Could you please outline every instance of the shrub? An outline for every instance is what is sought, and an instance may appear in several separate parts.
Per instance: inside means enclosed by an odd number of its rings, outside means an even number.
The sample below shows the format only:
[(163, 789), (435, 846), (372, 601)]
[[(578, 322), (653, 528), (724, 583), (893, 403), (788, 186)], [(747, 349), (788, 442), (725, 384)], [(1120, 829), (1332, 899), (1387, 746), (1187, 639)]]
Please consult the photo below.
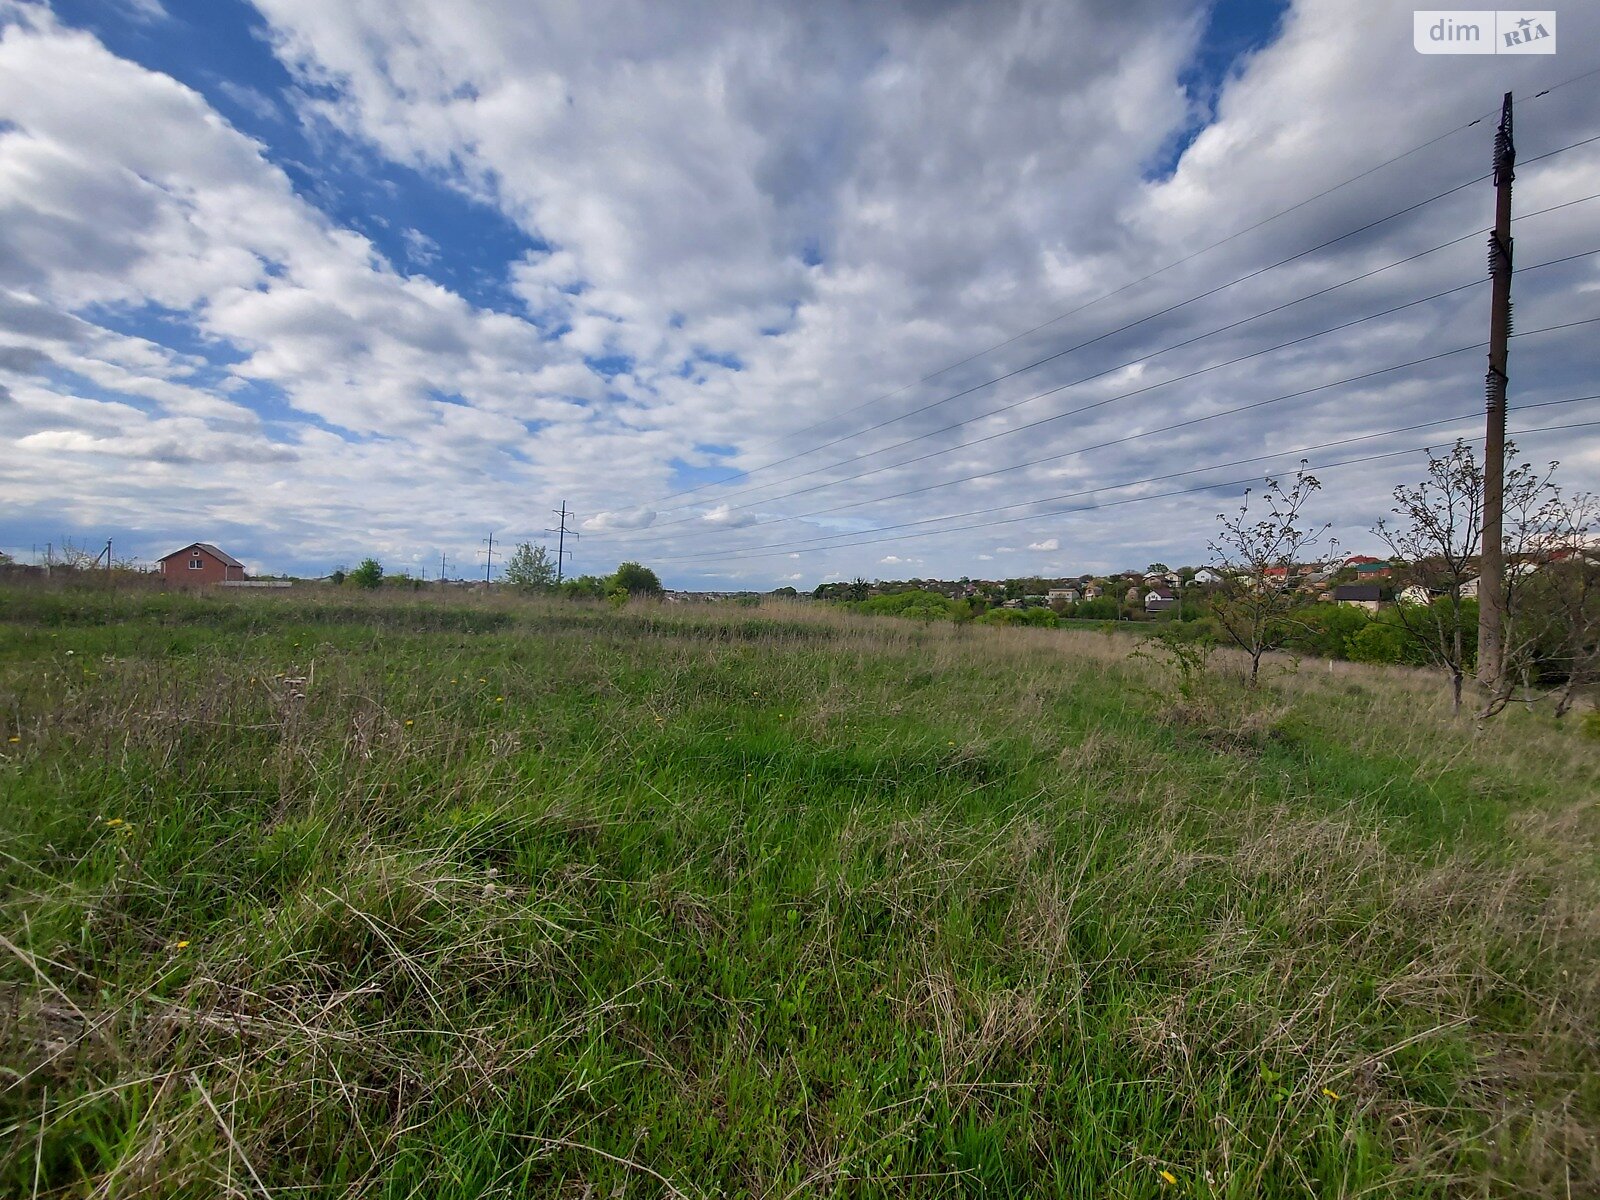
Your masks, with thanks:
[(379, 588), (382, 584), (384, 572), (382, 566), (376, 559), (369, 557), (362, 561), (360, 565), (348, 574), (348, 580), (354, 587), (370, 590)]
[(1397, 626), (1382, 621), (1370, 621), (1349, 638), (1349, 657), (1354, 661), (1375, 664), (1397, 664), (1404, 661), (1406, 653), (1406, 632)]
[(965, 602), (953, 600), (938, 593), (925, 590), (913, 590), (876, 597), (850, 604), (854, 611), (870, 615), (889, 615), (924, 621), (964, 619), (970, 614)]
[(631, 595), (661, 596), (663, 589), (662, 584), (654, 571), (636, 562), (621, 563), (610, 580), (610, 590), (620, 589)]

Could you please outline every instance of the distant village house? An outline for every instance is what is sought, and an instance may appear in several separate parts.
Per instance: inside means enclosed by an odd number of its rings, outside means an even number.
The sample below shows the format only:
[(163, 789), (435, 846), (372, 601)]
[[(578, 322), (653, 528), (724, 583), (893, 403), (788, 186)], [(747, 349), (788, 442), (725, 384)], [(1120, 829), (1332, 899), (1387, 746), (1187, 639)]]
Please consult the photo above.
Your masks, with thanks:
[(1334, 591), (1334, 600), (1338, 605), (1361, 608), (1375, 614), (1381, 607), (1381, 590), (1377, 585), (1361, 584), (1349, 584), (1336, 587)]
[(183, 586), (195, 586), (247, 580), (244, 564), (214, 545), (207, 543), (195, 543), (159, 559), (160, 574), (166, 582)]
[(1172, 609), (1178, 606), (1178, 599), (1176, 593), (1170, 588), (1162, 586), (1151, 589), (1144, 597), (1144, 607), (1147, 614), (1152, 614)]

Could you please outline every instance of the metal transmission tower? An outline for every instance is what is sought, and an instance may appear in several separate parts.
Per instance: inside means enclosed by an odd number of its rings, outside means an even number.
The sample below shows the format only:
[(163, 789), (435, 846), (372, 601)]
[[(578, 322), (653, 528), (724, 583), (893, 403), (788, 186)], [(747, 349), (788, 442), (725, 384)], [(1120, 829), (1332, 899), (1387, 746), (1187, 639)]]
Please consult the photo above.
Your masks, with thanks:
[(494, 544), (494, 534), (492, 530), (485, 542), (487, 548), (486, 553), (485, 582), (487, 586), (490, 582), (491, 578)]
[(547, 528), (546, 532), (558, 533), (557, 578), (558, 585), (564, 580), (564, 560), (570, 552), (566, 551), (564, 545), (566, 537), (570, 536), (577, 541), (580, 536), (577, 531), (569, 530), (567, 524), (568, 518), (575, 515), (568, 510), (564, 499), (561, 508), (552, 512), (560, 518), (556, 528)]
[(1492, 289), (1488, 372), (1486, 378), (1486, 423), (1483, 508), (1483, 533), (1479, 593), (1479, 683), (1492, 691), (1500, 686), (1504, 670), (1505, 576), (1503, 532), (1505, 445), (1507, 421), (1507, 354), (1512, 322), (1511, 286), (1513, 269), (1513, 249), (1510, 229), (1515, 157), (1512, 92), (1504, 95), (1500, 120), (1494, 141), (1495, 225), (1489, 240), (1488, 258)]

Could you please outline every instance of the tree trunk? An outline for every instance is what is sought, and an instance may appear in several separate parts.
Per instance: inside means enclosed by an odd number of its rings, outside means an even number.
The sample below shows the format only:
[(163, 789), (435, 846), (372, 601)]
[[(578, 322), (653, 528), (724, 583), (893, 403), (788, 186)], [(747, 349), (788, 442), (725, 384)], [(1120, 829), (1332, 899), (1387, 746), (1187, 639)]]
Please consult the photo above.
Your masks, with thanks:
[(1569, 674), (1567, 682), (1558, 694), (1557, 701), (1554, 712), (1554, 717), (1559, 720), (1570, 710), (1574, 696), (1576, 678), (1575, 674)]
[(1451, 680), (1452, 686), (1453, 715), (1459, 715), (1462, 707), (1463, 693), (1463, 674), (1459, 669), (1452, 672)]

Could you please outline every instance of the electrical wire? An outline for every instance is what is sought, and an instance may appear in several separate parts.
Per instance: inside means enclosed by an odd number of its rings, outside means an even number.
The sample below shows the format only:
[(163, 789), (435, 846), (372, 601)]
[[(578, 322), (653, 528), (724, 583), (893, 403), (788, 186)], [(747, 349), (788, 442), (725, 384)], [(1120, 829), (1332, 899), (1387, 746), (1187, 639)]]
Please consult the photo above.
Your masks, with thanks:
[[(752, 452), (759, 451), (866, 409), (994, 352), (1110, 299), (1286, 216), (1461, 132), (1474, 127), (1499, 113), (1497, 107), (1464, 124), (1439, 134), (1302, 200), (1126, 283), (1038, 324), (853, 407), (756, 446)], [(781, 459), (761, 466), (739, 471), (729, 478), (700, 484), (668, 494), (654, 503), (659, 506), (667, 501), (725, 484), (792, 459)], [(1561, 81), (1516, 104), (1539, 99), (1600, 72), (1599, 66)], [(1524, 166), (1539, 159), (1525, 160)]]
[[(1301, 455), (1480, 418), (1481, 410), (1379, 432), (1354, 436), (1292, 450), (1282, 450), (1108, 485), (982, 509), (921, 519), (864, 530), (856, 530), (767, 545), (763, 551), (777, 551), (848, 548), (828, 544), (844, 539), (874, 535), (873, 540), (848, 543), (855, 546), (897, 540), (893, 538), (876, 538), (878, 534), (976, 516), (1034, 507), (1125, 488), (1161, 482), (1190, 475), (1279, 459), (1289, 455)], [(1519, 413), (1600, 399), (1600, 393), (1518, 406)], [(659, 559), (665, 563), (741, 557), (741, 552), (736, 551), (726, 555), (683, 555)], [(1010, 520), (1018, 521), (1044, 519), (1055, 514), (1029, 512)], [(961, 531), (969, 526), (959, 526), (910, 536), (928, 536)]]
[[(1240, 320), (1161, 348), (1139, 357), (1106, 369), (1082, 376), (1067, 383), (1034, 393), (1020, 399), (962, 420), (868, 452), (853, 459), (840, 460), (732, 492), (719, 497), (722, 503), (771, 487), (796, 480), (810, 477), (835, 468), (845, 463), (886, 453), (950, 431), (956, 428), (1008, 412), (1022, 405), (1060, 392), (1070, 387), (1076, 386), (1144, 362), (1161, 354), (1184, 347), (1204, 338), (1236, 328), (1253, 320), (1276, 313), (1304, 301), (1317, 298), (1344, 287), (1371, 277), (1384, 271), (1416, 260), (1427, 255), (1460, 243), (1488, 231), (1480, 228), (1406, 257), (1391, 262), (1372, 270), (1290, 301), (1251, 315)], [(1123, 332), (1156, 317), (1169, 314), (1196, 300), (1213, 295), (1236, 282), (1251, 278), (1339, 241), (1351, 234), (1345, 234), (1305, 251), (1238, 278), (1211, 290), (1178, 303), (1156, 313), (1089, 340), (984, 383), (935, 401), (900, 416), (884, 421), (853, 434), (822, 445), (756, 469), (762, 470), (804, 457), (819, 450), (857, 436), (863, 436), (906, 418), (920, 414), (981, 389), (990, 383), (1013, 377), (1037, 366), (1089, 345), (1113, 334)], [(1600, 194), (1593, 194), (1520, 215), (1516, 220), (1527, 220), (1597, 198)], [(698, 516), (691, 515), (664, 522), (654, 528), (662, 529), (698, 520)], [(758, 503), (771, 503), (813, 489), (801, 489), (800, 491), (765, 497)], [(1405, 212), (1413, 211), (1420, 204), (1363, 226), (1364, 230)], [(874, 473), (870, 471), (841, 478), (834, 482), (846, 482)], [(1475, 182), (1480, 182), (1488, 176), (1481, 176), (1450, 191), (1456, 191)], [(747, 508), (749, 504), (731, 506), (735, 509)], [(1436, 199), (1452, 193), (1446, 192), (1432, 198)], [(1576, 143), (1562, 150), (1587, 143)], [(659, 511), (673, 512), (671, 508)], [(1600, 139), (1598, 134), (1591, 142)], [(915, 458), (907, 461), (921, 461)], [(1432, 201), (1425, 201), (1420, 203), (1425, 204)], [(1559, 150), (1550, 154), (1563, 152)]]
[[(748, 553), (720, 556), (718, 561), (738, 561), (777, 556), (788, 557), (825, 550), (849, 549), (854, 547), (996, 527), (1034, 520), (1040, 520), (1109, 508), (1251, 484), (1259, 480), (1254, 476), (1222, 481), (1211, 481), (1190, 487), (1093, 504), (1081, 505), (1049, 512), (982, 522), (944, 529), (911, 533), (891, 538), (873, 538), (837, 545), (795, 550), (769, 549)], [(1427, 451), (1432, 448), (1424, 445), (1333, 462), (1307, 465), (1307, 471), (1322, 472), (1348, 466), (1379, 461)], [(1521, 437), (1540, 434), (1600, 427), (1600, 420), (1552, 426), (1538, 426), (1508, 432), (1508, 436)], [(1284, 451), (1236, 462), (1264, 461), (1309, 452), (1305, 449)], [(1237, 464), (1230, 463), (1182, 472), (1141, 482), (1151, 482)], [(1108, 486), (1094, 492), (1113, 491), (1139, 484), (1129, 483)], [(1474, 413), (1449, 420), (1459, 421), (1482, 415)], [(690, 558), (658, 559), (658, 561), (697, 561)], [(1476, 437), (1459, 439), (1474, 444), (1484, 439)], [(1553, 403), (1564, 403), (1597, 397), (1581, 397)]]
[[(1184, 373), (1021, 425), (948, 447), (794, 490), (747, 504), (730, 506), (726, 511), (736, 511), (760, 504), (770, 504), (872, 476), (1037, 429), (1047, 425), (1203, 375), (1284, 349), (1382, 317), (1488, 283), (1487, 277), (1478, 279), (1327, 328)], [(1224, 416), (1261, 407), (1410, 366), (1414, 366), (1481, 347), (1486, 343), (1476, 342), (1461, 347), (1369, 372), (1185, 421), (1098, 445), (1078, 449), (1067, 453), (1080, 453)], [(886, 501), (992, 476), (1054, 460), (1068, 455), (1052, 455), (1007, 467), (984, 471), (886, 496), (744, 524), (740, 528), (786, 522)], [(974, 418), (931, 431), (887, 449), (893, 449), (960, 428), (981, 418)], [(1522, 268), (1523, 275), (1600, 252), (1593, 250)], [(703, 522), (704, 518), (697, 516), (666, 522), (643, 533), (654, 536), (683, 525)], [(1077, 386), (1085, 380), (1074, 380), (1017, 402), (1024, 403)], [(1123, 364), (1099, 375), (1122, 369), (1131, 364)]]

